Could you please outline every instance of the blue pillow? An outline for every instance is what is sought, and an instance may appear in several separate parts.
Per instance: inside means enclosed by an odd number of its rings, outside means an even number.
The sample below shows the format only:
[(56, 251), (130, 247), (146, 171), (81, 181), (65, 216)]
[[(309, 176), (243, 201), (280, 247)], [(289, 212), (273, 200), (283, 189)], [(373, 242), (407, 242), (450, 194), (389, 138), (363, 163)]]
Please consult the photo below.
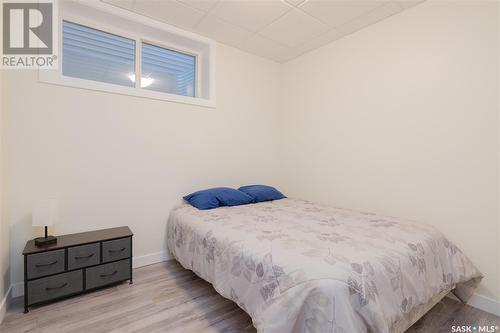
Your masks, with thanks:
[(245, 193), (253, 198), (253, 202), (261, 202), (281, 199), (286, 198), (283, 194), (273, 187), (264, 185), (250, 185), (246, 186), (241, 186), (238, 190)]
[(193, 206), (197, 208), (202, 210), (215, 208), (223, 206), (233, 206), (247, 204), (252, 203), (253, 201), (252, 197), (238, 190), (224, 187), (220, 187), (218, 188), (214, 188), (198, 191), (185, 196), (182, 198)]

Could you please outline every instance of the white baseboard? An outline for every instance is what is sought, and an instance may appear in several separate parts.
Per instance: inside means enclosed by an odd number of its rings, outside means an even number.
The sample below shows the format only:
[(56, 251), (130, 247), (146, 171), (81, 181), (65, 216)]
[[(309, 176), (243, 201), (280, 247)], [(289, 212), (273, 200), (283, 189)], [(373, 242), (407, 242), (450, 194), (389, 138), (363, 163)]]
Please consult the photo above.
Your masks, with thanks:
[[(158, 252), (140, 256), (134, 256), (132, 262), (133, 268), (137, 268), (169, 260), (173, 258), (170, 253), (164, 251), (160, 251), (162, 252)], [(11, 285), (11, 296), (12, 298), (24, 296), (24, 282), (18, 282)]]
[(10, 286), (6, 292), (4, 297), (3, 298), (0, 303), (0, 324), (1, 324), (5, 316), (7, 309), (7, 303), (9, 299), (9, 296), (11, 292), (12, 288), (12, 286)]
[(11, 285), (11, 298), (14, 298), (24, 296), (24, 282), (18, 282)]
[(158, 252), (140, 256), (134, 256), (133, 259), (133, 268), (136, 268), (145, 266), (173, 259), (173, 258), (170, 253), (165, 251), (160, 251), (162, 252)]
[(495, 316), (500, 316), (500, 301), (495, 300), (485, 296), (477, 294), (474, 294), (467, 303), (467, 304), (471, 306), (492, 314), (497, 315)]

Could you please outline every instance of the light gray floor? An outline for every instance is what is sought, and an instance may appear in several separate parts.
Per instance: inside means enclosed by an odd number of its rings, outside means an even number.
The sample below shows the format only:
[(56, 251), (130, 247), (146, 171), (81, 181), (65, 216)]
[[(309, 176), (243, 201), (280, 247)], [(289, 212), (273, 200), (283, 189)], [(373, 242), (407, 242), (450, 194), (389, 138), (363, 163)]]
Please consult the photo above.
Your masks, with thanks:
[[(110, 288), (32, 309), (28, 314), (23, 314), (22, 299), (15, 299), (0, 327), (1, 333), (20, 332), (48, 332), (52, 333), (69, 332), (199, 332), (255, 332), (250, 317), (232, 302), (217, 294), (210, 284), (202, 280), (173, 261), (134, 269), (134, 285), (126, 283)], [(451, 325), (487, 325), (500, 326), (500, 318), (465, 305), (446, 297), (408, 331), (413, 333), (418, 332), (432, 333), (443, 332), (451, 332)]]

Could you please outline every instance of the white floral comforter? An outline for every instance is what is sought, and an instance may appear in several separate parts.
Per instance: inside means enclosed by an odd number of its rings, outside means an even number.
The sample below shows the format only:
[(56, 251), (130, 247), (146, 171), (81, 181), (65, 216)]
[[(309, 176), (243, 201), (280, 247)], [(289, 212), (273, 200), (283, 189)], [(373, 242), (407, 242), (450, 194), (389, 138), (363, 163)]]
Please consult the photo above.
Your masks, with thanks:
[(467, 299), (482, 278), (481, 274), (461, 251), (434, 228), (424, 224), (403, 221), (393, 218), (323, 206), (302, 200), (283, 199), (276, 201), (203, 211), (186, 204), (173, 210), (169, 219), (167, 240), (170, 251), (181, 264), (212, 284), (220, 294), (234, 301), (250, 315), (258, 331), (269, 333), (302, 332), (388, 332), (392, 325), (417, 305), (427, 303), (434, 295), (456, 284), (455, 294), (463, 300)]

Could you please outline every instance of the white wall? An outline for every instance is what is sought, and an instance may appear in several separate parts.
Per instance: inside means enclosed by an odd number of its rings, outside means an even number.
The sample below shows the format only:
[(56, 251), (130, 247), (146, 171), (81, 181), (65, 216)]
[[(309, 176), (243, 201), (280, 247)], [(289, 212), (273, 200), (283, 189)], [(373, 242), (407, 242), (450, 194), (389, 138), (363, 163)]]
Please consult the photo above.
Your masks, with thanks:
[(42, 232), (29, 226), (33, 199), (54, 196), (60, 198), (62, 222), (52, 232), (60, 234), (128, 224), (135, 233), (135, 256), (154, 254), (165, 250), (165, 224), (169, 211), (185, 193), (204, 187), (258, 182), (275, 183), (289, 195), (352, 208), (390, 214), (434, 224), (463, 249), (486, 276), (478, 293), (500, 301), (499, 158), (498, 69), (498, 10), (493, 2), (432, 2), (422, 4), (283, 65), (264, 60), (218, 44), (217, 73), (218, 108), (212, 109), (37, 83), (35, 73), (28, 71), (6, 71), (3, 101), (8, 142), (4, 143), (5, 179), (10, 181), (5, 197), (11, 226), (12, 282), (22, 281), (21, 252), (25, 241)]
[(134, 232), (134, 256), (140, 256), (165, 251), (166, 220), (172, 207), (181, 201), (181, 196), (197, 189), (215, 186), (234, 186), (256, 182), (273, 182), (277, 164), (276, 111), (279, 107), (279, 64), (221, 45), (217, 45), (217, 109), (212, 109), (188, 105), (37, 83), (36, 73), (29, 71), (12, 71), (4, 73), (9, 84), (3, 88), (7, 94), (8, 129), (7, 174), (11, 184), (8, 199), (12, 232), (12, 282), (22, 281), (22, 250), (27, 240), (42, 232), (31, 227), (31, 212), (33, 200), (46, 197), (59, 197), (61, 222), (55, 227), (54, 234), (62, 234), (123, 225), (128, 225)]
[(4, 99), (2, 87), (3, 80), (2, 77), (4, 72), (0, 70), (0, 321), (1, 323), (6, 310), (6, 304), (7, 294), (10, 284), (10, 266), (9, 262), (10, 252), (10, 236), (8, 220), (5, 218), (5, 214), (3, 202), (4, 196), (3, 197), (4, 179), (2, 172), (2, 153), (3, 131), (3, 103)]
[(499, 47), (498, 2), (464, 1), (433, 1), (424, 3), (312, 52), (286, 64), (283, 69), (282, 146), (284, 189), (287, 194), (345, 207), (394, 215), (432, 224), (439, 228), (465, 252), (486, 276), (477, 293), (500, 301), (500, 246), (498, 181), (499, 85), (498, 79)]

